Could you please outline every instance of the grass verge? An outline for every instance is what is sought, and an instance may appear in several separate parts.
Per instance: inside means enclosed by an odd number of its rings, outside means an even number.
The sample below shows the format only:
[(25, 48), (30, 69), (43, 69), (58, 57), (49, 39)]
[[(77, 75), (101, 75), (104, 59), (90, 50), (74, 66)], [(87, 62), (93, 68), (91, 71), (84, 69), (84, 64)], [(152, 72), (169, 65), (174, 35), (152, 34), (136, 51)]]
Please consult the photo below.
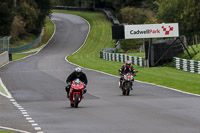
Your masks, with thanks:
[(145, 53), (122, 53), (130, 56), (138, 57), (142, 57), (145, 58)]
[(0, 86), (0, 92), (4, 94), (6, 94), (5, 89), (4, 91), (3, 87)]
[[(44, 34), (40, 43), (27, 51), (24, 52), (34, 52), (38, 50), (47, 43), (49, 39), (50, 39), (54, 32), (54, 27), (55, 29), (53, 22), (49, 19), (46, 18), (45, 23), (45, 25)], [(23, 58), (27, 56), (29, 56), (29, 54), (13, 54), (12, 56), (13, 60), (17, 60)]]
[[(54, 10), (54, 12), (65, 13), (77, 15), (82, 17), (88, 21), (90, 23), (91, 29), (90, 33), (87, 40), (85, 44), (78, 52), (73, 55), (68, 56), (68, 60), (83, 67), (89, 68), (101, 71), (115, 75), (118, 75), (118, 69), (120, 69), (123, 63), (107, 61), (102, 59), (100, 59), (100, 51), (104, 48), (109, 48), (114, 47), (115, 43), (112, 39), (111, 35), (111, 24), (102, 13), (86, 12), (69, 11), (61, 10)], [(135, 69), (139, 71), (139, 72), (136, 77), (136, 80), (152, 83), (173, 88), (187, 92), (193, 93), (196, 94), (200, 94), (200, 75), (182, 71), (169, 67), (161, 67), (143, 68), (135, 65)]]

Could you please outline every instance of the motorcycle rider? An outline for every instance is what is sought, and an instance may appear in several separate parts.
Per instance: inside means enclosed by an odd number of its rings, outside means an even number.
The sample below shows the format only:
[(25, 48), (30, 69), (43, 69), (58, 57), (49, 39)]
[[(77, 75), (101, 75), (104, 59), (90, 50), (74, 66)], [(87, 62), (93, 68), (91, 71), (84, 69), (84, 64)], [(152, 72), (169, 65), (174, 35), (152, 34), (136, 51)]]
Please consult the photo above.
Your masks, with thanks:
[(81, 71), (83, 70), (79, 67), (78, 67), (74, 69), (76, 70), (75, 71), (71, 73), (68, 77), (66, 81), (67, 85), (65, 89), (67, 93), (67, 98), (69, 98), (69, 93), (72, 82), (73, 81), (78, 78), (79, 79), (84, 83), (84, 95), (86, 93), (87, 89), (85, 89), (88, 82), (87, 79), (86, 74)]
[(131, 73), (133, 75), (137, 74), (136, 73), (133, 66), (132, 67), (131, 61), (126, 61), (126, 62), (121, 68), (119, 71), (120, 76), (121, 74), (120, 83), (120, 88), (122, 88), (122, 82), (124, 77), (122, 76), (127, 73)]

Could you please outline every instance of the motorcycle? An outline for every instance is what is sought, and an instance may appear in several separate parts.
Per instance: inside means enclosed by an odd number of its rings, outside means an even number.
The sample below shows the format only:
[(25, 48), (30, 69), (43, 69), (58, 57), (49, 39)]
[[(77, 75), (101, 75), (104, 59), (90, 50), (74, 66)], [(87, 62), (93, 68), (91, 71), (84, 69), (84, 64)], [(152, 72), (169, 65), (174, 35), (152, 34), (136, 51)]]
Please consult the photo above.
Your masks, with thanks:
[(80, 81), (81, 80), (77, 78), (76, 80), (75, 78), (74, 82), (73, 80), (70, 88), (69, 97), (69, 98), (71, 106), (72, 107), (78, 108), (78, 105), (81, 101), (83, 97), (83, 94), (86, 93), (84, 89), (85, 87), (84, 83)]
[[(134, 79), (134, 75), (135, 76), (137, 75), (135, 74), (132, 75), (131, 73), (125, 73), (127, 74), (122, 75), (124, 74), (119, 74), (123, 76), (123, 79), (121, 85), (122, 93), (123, 95), (127, 95), (127, 97), (130, 93), (130, 90), (132, 90), (133, 83)], [(137, 70), (136, 73), (138, 72)], [(120, 86), (120, 81), (119, 84)]]

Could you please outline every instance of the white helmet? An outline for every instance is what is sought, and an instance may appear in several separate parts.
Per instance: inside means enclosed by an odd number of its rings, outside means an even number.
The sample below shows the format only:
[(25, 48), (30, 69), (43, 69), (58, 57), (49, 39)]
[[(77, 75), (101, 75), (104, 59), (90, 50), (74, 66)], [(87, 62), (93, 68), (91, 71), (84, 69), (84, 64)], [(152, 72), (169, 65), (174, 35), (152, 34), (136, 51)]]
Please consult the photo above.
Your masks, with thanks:
[(76, 70), (74, 71), (78, 72), (82, 72), (82, 69), (79, 67), (78, 67), (74, 69)]

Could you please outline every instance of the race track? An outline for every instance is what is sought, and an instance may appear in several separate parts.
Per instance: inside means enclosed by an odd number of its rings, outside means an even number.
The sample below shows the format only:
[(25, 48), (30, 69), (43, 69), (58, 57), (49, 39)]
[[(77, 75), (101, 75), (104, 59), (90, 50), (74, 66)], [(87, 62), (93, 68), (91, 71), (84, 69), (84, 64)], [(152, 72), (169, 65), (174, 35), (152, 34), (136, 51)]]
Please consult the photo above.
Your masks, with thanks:
[[(14, 98), (30, 115), (41, 127), (45, 133), (200, 133), (200, 97), (193, 96), (156, 86), (137, 82), (134, 85), (134, 91), (132, 91), (130, 96), (122, 96), (118, 84), (118, 78), (85, 69), (83, 70), (88, 77), (88, 92), (83, 100), (77, 109), (71, 108), (69, 102), (66, 98), (65, 87), (65, 81), (68, 75), (74, 70), (75, 66), (65, 61), (65, 57), (71, 54), (79, 48), (84, 42), (88, 32), (89, 26), (87, 22), (81, 18), (77, 16), (57, 13), (53, 13), (52, 19), (56, 26), (56, 32), (53, 38), (45, 48), (36, 55), (27, 58), (16, 62), (13, 62), (0, 69), (0, 77)], [(17, 127), (32, 132), (34, 130), (24, 122), (28, 126), (21, 127)], [(12, 121), (6, 122), (0, 122), (6, 126), (13, 125)], [(13, 118), (8, 113), (6, 118)]]

